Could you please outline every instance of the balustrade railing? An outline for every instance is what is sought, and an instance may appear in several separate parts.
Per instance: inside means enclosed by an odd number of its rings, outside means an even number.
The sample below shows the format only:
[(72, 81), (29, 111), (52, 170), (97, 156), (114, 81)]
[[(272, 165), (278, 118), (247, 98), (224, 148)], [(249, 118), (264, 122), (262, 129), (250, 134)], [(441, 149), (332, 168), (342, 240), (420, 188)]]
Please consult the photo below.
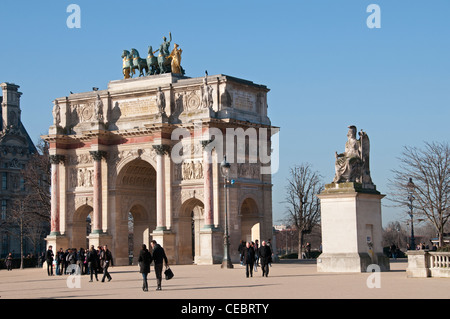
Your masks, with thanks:
[(421, 250), (417, 251), (408, 251), (408, 266), (407, 271), (408, 277), (450, 277), (450, 252), (433, 252)]

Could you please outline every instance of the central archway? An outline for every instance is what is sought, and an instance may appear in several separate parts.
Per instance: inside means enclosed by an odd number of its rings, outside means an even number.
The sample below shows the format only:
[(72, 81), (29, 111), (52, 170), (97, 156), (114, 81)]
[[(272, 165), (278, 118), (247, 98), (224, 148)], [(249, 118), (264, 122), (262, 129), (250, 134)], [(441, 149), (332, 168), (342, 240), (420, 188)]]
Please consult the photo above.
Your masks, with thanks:
[[(142, 244), (145, 243), (149, 248), (150, 234), (156, 227), (156, 172), (152, 165), (138, 157), (126, 164), (120, 171), (117, 177), (116, 184), (116, 242), (115, 253), (118, 264), (128, 264), (130, 253), (132, 257), (132, 263), (136, 264)], [(132, 249), (129, 248), (129, 236), (132, 240)], [(130, 221), (132, 224), (132, 234), (129, 233)]]

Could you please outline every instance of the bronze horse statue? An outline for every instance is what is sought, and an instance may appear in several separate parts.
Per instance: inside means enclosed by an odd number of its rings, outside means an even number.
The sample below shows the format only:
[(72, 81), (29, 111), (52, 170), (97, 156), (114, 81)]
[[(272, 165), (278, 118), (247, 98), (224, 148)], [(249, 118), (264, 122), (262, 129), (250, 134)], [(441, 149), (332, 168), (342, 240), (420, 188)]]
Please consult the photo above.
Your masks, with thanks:
[(132, 57), (129, 51), (127, 50), (123, 50), (122, 56), (121, 56), (123, 60), (123, 74), (125, 79), (130, 78), (134, 72), (133, 66), (132, 63)]
[(154, 53), (158, 52), (160, 50), (153, 51), (152, 46), (149, 46), (148, 49), (147, 64), (148, 70), (147, 75), (153, 75), (158, 74), (160, 73), (158, 61), (157, 57), (154, 56)]
[(132, 48), (131, 50), (132, 62), (132, 66), (133, 70), (136, 69), (140, 70), (139, 71), (139, 76), (144, 76), (144, 69), (147, 75), (148, 74), (149, 68), (148, 70), (147, 61), (144, 59), (140, 58), (139, 53), (135, 48)]

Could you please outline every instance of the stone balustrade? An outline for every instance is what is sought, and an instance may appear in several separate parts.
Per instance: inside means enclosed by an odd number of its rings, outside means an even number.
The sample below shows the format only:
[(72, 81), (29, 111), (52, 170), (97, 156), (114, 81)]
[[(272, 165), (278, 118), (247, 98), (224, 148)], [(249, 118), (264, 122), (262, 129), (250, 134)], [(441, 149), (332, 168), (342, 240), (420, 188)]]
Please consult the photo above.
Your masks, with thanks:
[(450, 277), (450, 252), (433, 252), (425, 250), (420, 250), (416, 251), (407, 251), (408, 258), (407, 275), (409, 277)]

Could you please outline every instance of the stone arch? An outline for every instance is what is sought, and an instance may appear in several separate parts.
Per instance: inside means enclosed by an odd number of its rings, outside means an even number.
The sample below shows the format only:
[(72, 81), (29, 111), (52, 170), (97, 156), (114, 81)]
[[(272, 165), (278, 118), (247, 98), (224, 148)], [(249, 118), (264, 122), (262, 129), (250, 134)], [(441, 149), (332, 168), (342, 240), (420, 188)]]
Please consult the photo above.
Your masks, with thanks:
[(201, 253), (200, 244), (201, 246), (200, 237), (200, 231), (204, 225), (204, 204), (199, 198), (189, 198), (182, 203), (178, 217), (177, 228), (177, 247), (178, 263), (183, 264), (189, 264), (195, 261), (196, 257), (199, 257)]
[(87, 219), (90, 214), (92, 219), (93, 207), (87, 204), (83, 204), (76, 209), (73, 215), (72, 220), (72, 232), (71, 236), (72, 238), (71, 243), (71, 247), (65, 247), (68, 248), (77, 248), (77, 250), (81, 248), (88, 248), (88, 242), (87, 237), (89, 234), (87, 231)]
[(116, 172), (116, 174), (112, 174), (110, 177), (110, 181), (111, 185), (116, 185), (117, 183), (117, 179), (119, 176), (122, 171), (123, 173), (123, 168), (127, 166), (130, 163), (136, 160), (141, 160), (148, 163), (156, 170), (156, 162), (155, 158), (150, 155), (146, 154), (147, 152), (145, 154), (139, 153), (138, 152), (135, 156), (131, 155), (121, 158), (114, 168)]
[(132, 159), (127, 157), (127, 159), (118, 164), (118, 173), (115, 179), (115, 192), (114, 196), (115, 210), (114, 222), (115, 228), (114, 232), (115, 252), (118, 264), (129, 264), (129, 258), (128, 238), (129, 234), (128, 230), (129, 222), (128, 217), (130, 212), (133, 218), (133, 264), (136, 264), (137, 258), (143, 242), (149, 247), (150, 234), (156, 227), (156, 171), (153, 165), (141, 157), (135, 157)]
[(248, 195), (242, 201), (239, 207), (239, 216), (241, 220), (241, 236), (242, 240), (249, 241), (260, 240), (260, 233), (261, 235), (260, 226), (260, 221), (259, 210), (258, 206), (257, 201), (252, 195)]

